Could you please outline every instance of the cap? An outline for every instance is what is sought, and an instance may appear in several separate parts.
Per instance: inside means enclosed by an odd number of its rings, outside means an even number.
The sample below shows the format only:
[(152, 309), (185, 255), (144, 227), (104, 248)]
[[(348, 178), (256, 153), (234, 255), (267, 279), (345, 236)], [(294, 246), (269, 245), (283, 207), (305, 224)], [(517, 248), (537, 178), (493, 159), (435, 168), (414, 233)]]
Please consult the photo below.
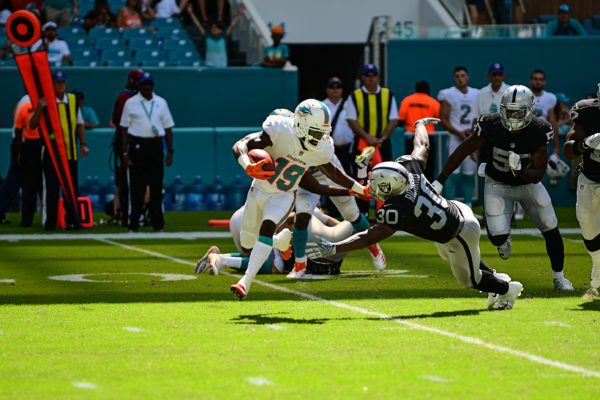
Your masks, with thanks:
[(557, 93), (555, 94), (558, 102), (569, 103), (570, 101), (570, 99), (563, 93)]
[(375, 76), (379, 75), (379, 72), (377, 67), (373, 64), (368, 64), (364, 66), (362, 70), (362, 75), (369, 76)]
[(154, 84), (154, 80), (153, 75), (149, 72), (146, 72), (142, 73), (139, 79), (139, 83), (141, 84), (148, 81)]
[(52, 79), (53, 83), (60, 82), (67, 82), (67, 76), (65, 72), (60, 70), (52, 73)]
[(52, 28), (57, 29), (57, 24), (55, 22), (51, 21), (47, 22), (42, 26), (42, 31), (46, 30), (48, 28)]
[(328, 88), (333, 88), (338, 87), (336, 88), (341, 88), (343, 87), (343, 83), (342, 80), (336, 77), (331, 77), (333, 78), (329, 78), (327, 85)]
[(144, 72), (140, 69), (135, 69), (130, 71), (128, 76), (128, 80), (139, 80), (140, 77), (143, 73)]
[(500, 63), (494, 63), (492, 64), (491, 64), (488, 70), (488, 73), (491, 74), (498, 72), (504, 73), (504, 66)]
[(570, 13), (570, 9), (569, 5), (563, 4), (559, 6), (558, 11), (560, 13)]
[(272, 34), (283, 35), (284, 33), (283, 27), (280, 25), (275, 25), (271, 30), (271, 32)]

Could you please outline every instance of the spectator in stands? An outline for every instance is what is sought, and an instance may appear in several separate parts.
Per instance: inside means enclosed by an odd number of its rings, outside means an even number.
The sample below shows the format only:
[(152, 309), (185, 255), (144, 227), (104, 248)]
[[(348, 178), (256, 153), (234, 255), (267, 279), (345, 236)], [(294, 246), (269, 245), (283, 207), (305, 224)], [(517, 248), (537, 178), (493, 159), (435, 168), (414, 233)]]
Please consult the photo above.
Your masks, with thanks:
[(283, 26), (278, 25), (271, 28), (271, 35), (273, 42), (273, 46), (268, 46), (264, 49), (263, 60), (260, 65), (264, 67), (276, 68), (280, 68), (284, 67), (288, 60), (289, 56), (289, 50), (287, 45), (281, 43), (284, 33)]
[[(416, 121), (425, 118), (439, 118), (440, 103), (434, 98), (430, 96), (430, 85), (426, 80), (421, 80), (415, 83), (415, 93), (404, 98), (401, 103), (398, 113), (398, 118), (399, 124), (404, 124), (405, 134), (405, 154), (411, 154), (413, 147), (414, 131), (415, 133), (414, 125)], [(430, 140), (430, 146), (428, 160), (424, 174), (432, 182), (435, 178), (435, 141)], [(425, 127), (429, 133), (435, 131), (434, 124), (429, 124)]]
[(116, 27), (117, 23), (117, 16), (111, 12), (111, 10), (107, 0), (96, 0), (95, 2), (94, 9), (88, 12), (84, 17), (83, 27), (88, 31), (92, 28), (97, 27), (109, 28), (110, 27)]
[(79, 89), (73, 89), (71, 92), (75, 95), (77, 100), (77, 104), (81, 111), (84, 122), (84, 129), (90, 129), (97, 128), (101, 125), (95, 111), (92, 107), (86, 106), (84, 104), (84, 99), (85, 97), (83, 92)]
[(502, 95), (509, 85), (504, 82), (506, 75), (504, 67), (501, 63), (495, 62), (489, 66), (487, 76), (490, 82), (488, 85), (480, 89), (473, 109), (473, 121), (483, 114), (499, 112), (499, 106)]
[(151, 6), (152, 6), (155, 12), (155, 18), (168, 18), (172, 17), (177, 19), (181, 13), (187, 8), (188, 0), (182, 0), (178, 6), (177, 2), (174, 0), (152, 0)]
[[(548, 121), (552, 126), (554, 132), (557, 132), (556, 118), (554, 112), (554, 107), (556, 106), (557, 102), (556, 96), (552, 93), (543, 90), (546, 84), (545, 72), (540, 69), (535, 69), (530, 76), (530, 86), (534, 96), (534, 109), (533, 114)], [(559, 139), (557, 134), (555, 134), (553, 139), (554, 143), (554, 154), (560, 157), (560, 152)]]
[(228, 64), (227, 53), (227, 40), (231, 35), (232, 31), (239, 22), (245, 10), (245, 6), (241, 3), (238, 8), (238, 14), (227, 29), (225, 30), (220, 22), (215, 22), (211, 23), (208, 33), (196, 17), (193, 12), (191, 3), (189, 4), (187, 9), (193, 22), (201, 34), (204, 38), (206, 51), (204, 65), (209, 67), (226, 68)]
[(346, 118), (345, 104), (346, 100), (343, 97), (343, 81), (339, 78), (335, 76), (329, 79), (325, 90), (327, 97), (323, 102), (330, 110), (332, 117), (331, 124), (332, 130), (331, 135), (333, 139), (335, 147), (335, 153), (339, 160), (343, 168), (347, 174), (352, 174), (352, 167), (351, 156), (354, 134), (348, 125)]
[(578, 20), (570, 17), (570, 7), (563, 3), (558, 10), (558, 16), (547, 24), (546, 33), (548, 37), (557, 36), (585, 36), (586, 32)]
[(3, 63), (7, 61), (14, 58), (14, 56), (18, 55), (20, 51), (18, 47), (9, 39), (6, 39), (4, 45), (0, 50), (0, 65), (5, 64)]
[[(208, 25), (209, 17), (208, 19), (206, 5), (206, 0), (198, 0), (202, 21), (204, 25)], [(225, 5), (225, 0), (216, 0), (217, 10), (217, 22), (221, 22), (223, 21), (223, 17)]]
[(77, 0), (45, 0), (43, 11), (44, 20), (55, 22), (60, 27), (69, 27), (71, 20), (71, 4), (73, 9), (73, 18), (79, 18), (79, 10)]
[(0, 26), (5, 26), (8, 18), (12, 13), (13, 7), (12, 9), (12, 4), (10, 0), (2, 0), (0, 4), (1, 4), (0, 9)]
[(570, 130), (573, 124), (571, 117), (570, 109), (569, 104), (570, 100), (565, 94), (561, 93), (556, 94), (557, 103), (554, 109), (554, 113), (556, 120), (557, 131), (556, 133), (560, 136), (566, 136)]
[(57, 39), (57, 24), (51, 21), (45, 23), (42, 28), (42, 39), (39, 39), (32, 47), (33, 51), (46, 50), (48, 54), (48, 60), (51, 64), (58, 62), (66, 62), (70, 65), (72, 65), (72, 60), (68, 44), (63, 40)]
[[(155, 12), (145, 0), (127, 0), (126, 5), (119, 10), (117, 17), (117, 27), (125, 29), (134, 28), (143, 28), (142, 20), (151, 20), (155, 18)], [(142, 12), (142, 5), (146, 8)]]

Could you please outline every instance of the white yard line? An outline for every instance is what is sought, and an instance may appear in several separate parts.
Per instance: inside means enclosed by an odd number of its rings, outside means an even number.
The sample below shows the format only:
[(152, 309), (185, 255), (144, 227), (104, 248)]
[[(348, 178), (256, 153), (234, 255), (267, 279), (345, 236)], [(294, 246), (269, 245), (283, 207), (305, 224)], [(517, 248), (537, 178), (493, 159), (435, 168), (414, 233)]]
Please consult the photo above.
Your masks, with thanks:
[[(589, 370), (585, 368), (553, 360), (504, 346), (486, 342), (480, 339), (458, 334), (396, 318), (389, 315), (377, 312), (335, 301), (329, 300), (309, 294), (255, 279), (252, 283), (257, 284), (282, 292), (296, 295), (310, 300), (317, 301), (339, 308), (345, 309), (366, 315), (377, 317), (381, 319), (393, 321), (399, 324), (415, 329), (437, 334), (458, 340), (462, 342), (479, 346), (502, 353), (506, 353), (537, 363), (592, 377), (600, 378), (600, 372)], [(195, 263), (163, 254), (105, 239), (98, 239), (99, 241), (117, 246), (134, 251), (141, 252), (152, 256), (169, 260), (181, 264), (189, 266), (195, 266)], [(220, 274), (234, 277), (238, 276), (224, 271)]]

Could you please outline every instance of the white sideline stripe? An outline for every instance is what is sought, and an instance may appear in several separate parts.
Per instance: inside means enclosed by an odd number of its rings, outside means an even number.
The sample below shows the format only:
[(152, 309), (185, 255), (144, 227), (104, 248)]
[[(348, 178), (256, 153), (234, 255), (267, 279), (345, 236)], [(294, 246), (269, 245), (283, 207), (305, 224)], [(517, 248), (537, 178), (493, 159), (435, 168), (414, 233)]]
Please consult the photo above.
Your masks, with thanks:
[(247, 377), (246, 380), (247, 381), (253, 385), (258, 386), (269, 386), (273, 385), (273, 382), (272, 382), (266, 378), (262, 377)]
[(287, 328), (281, 325), (275, 324), (267, 324), (266, 327), (273, 330), (283, 330), (287, 329)]
[[(600, 378), (600, 372), (589, 370), (585, 368), (549, 359), (522, 351), (499, 345), (488, 343), (480, 339), (466, 336), (396, 318), (394, 318), (389, 315), (342, 303), (318, 297), (308, 293), (301, 292), (255, 279), (252, 283), (257, 284), (282, 292), (296, 295), (310, 300), (322, 302), (332, 306), (379, 318), (385, 320), (389, 320), (411, 328), (428, 332), (434, 333), (461, 341), (465, 343), (477, 345), (492, 350), (513, 355), (519, 357), (541, 364), (550, 366), (572, 372), (576, 372), (588, 376)], [(97, 239), (103, 242), (111, 244), (134, 251), (140, 252), (160, 258), (166, 259), (177, 263), (189, 266), (195, 266), (195, 263), (163, 254), (105, 239)], [(219, 274), (232, 277), (236, 277), (236, 275), (224, 271)], [(509, 311), (497, 311), (500, 312), (511, 312)]]
[(123, 327), (123, 330), (130, 332), (144, 332), (144, 329), (136, 327)]
[(439, 376), (433, 375), (421, 375), (420, 378), (434, 382), (443, 383), (447, 383), (452, 381), (450, 380)]
[(72, 382), (72, 385), (75, 387), (85, 389), (96, 389), (97, 387), (94, 383), (88, 382)]
[(0, 282), (1, 283), (14, 284), (16, 282), (15, 279), (1, 279)]
[[(111, 239), (117, 239), (121, 240), (128, 239), (184, 239), (188, 240), (201, 239), (226, 238), (231, 238), (231, 233), (228, 231), (197, 231), (193, 232), (159, 232), (131, 233), (127, 232), (121, 233), (80, 233), (76, 234), (72, 233), (48, 234), (0, 234), (0, 241), (6, 241), (11, 242), (25, 240), (88, 240)], [(511, 230), (511, 235), (526, 235), (541, 236), (540, 230), (532, 228), (526, 229), (515, 229)], [(560, 230), (561, 234), (581, 234), (581, 228), (566, 228)], [(392, 236), (397, 236), (401, 237), (414, 235), (404, 232), (397, 232)], [(482, 237), (488, 234), (484, 228), (481, 232)]]

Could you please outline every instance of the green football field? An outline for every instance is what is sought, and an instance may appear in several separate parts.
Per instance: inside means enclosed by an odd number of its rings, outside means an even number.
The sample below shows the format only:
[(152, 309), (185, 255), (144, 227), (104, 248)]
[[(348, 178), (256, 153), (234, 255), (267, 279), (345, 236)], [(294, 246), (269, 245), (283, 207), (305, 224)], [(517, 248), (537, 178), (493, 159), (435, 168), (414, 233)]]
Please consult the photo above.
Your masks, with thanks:
[[(16, 214), (8, 215), (14, 224), (0, 227), (0, 399), (211, 399), (232, 398), (255, 399), (487, 399), (591, 399), (600, 396), (600, 300), (583, 298), (589, 286), (590, 259), (578, 233), (573, 208), (558, 209), (560, 224), (565, 240), (565, 275), (573, 282), (576, 292), (558, 293), (552, 287), (551, 271), (542, 236), (526, 231), (513, 236), (512, 258), (503, 262), (485, 236), (481, 240), (482, 258), (488, 265), (522, 282), (525, 290), (511, 311), (487, 311), (485, 294), (460, 288), (432, 243), (408, 236), (395, 236), (382, 244), (389, 265), (384, 273), (376, 273), (365, 250), (347, 256), (340, 276), (290, 281), (282, 275), (259, 275), (245, 301), (235, 301), (228, 288), (241, 277), (233, 271), (217, 276), (193, 275), (193, 264), (214, 243), (224, 252), (235, 250), (224, 229), (209, 229), (206, 222), (209, 217), (226, 218), (228, 213), (167, 213), (167, 233), (157, 235), (145, 229), (138, 235), (111, 234), (123, 230), (103, 225), (86, 233), (63, 236), (42, 234), (40, 228), (18, 229)], [(532, 228), (531, 222), (522, 221), (517, 228)]]

